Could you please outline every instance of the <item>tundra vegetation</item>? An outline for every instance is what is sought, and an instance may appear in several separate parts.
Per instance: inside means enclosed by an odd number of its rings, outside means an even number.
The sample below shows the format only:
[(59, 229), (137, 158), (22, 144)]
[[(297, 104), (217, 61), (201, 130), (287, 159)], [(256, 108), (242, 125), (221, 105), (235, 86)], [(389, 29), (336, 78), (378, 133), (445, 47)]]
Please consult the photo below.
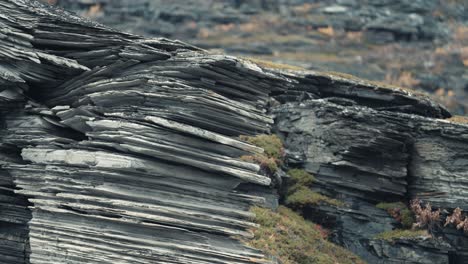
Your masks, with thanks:
[[(254, 238), (245, 242), (251, 246), (257, 248), (274, 257), (278, 258), (282, 264), (306, 264), (310, 263), (329, 264), (340, 263), (344, 264), (364, 263), (361, 259), (349, 251), (328, 241), (327, 237), (328, 233), (324, 228), (303, 218), (300, 214), (308, 207), (323, 204), (335, 206), (344, 206), (343, 202), (333, 199), (310, 189), (316, 179), (303, 169), (290, 169), (287, 173), (289, 177), (287, 190), (284, 201), (286, 206), (281, 205), (276, 212), (266, 208), (252, 207), (250, 211), (255, 215), (254, 220), (259, 226), (251, 230)], [(279, 137), (275, 135), (259, 135), (257, 136), (241, 136), (240, 139), (264, 149), (264, 153), (245, 156), (241, 156), (241, 160), (259, 163), (263, 172), (270, 176), (275, 173), (283, 164), (284, 150), (283, 145)]]

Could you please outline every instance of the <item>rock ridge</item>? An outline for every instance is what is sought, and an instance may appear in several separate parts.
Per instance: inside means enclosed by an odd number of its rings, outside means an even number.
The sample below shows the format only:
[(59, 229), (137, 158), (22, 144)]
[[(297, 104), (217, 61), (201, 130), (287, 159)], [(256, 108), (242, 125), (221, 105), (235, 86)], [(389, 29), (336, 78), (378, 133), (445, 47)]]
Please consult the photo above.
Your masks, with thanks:
[(278, 188), (269, 176), (260, 173), (260, 166), (240, 159), (244, 155), (264, 152), (261, 148), (240, 140), (239, 136), (276, 133), (283, 138), (287, 152), (287, 166), (301, 167), (316, 175), (318, 181), (314, 188), (347, 204), (344, 208), (320, 206), (311, 208), (308, 217), (315, 220), (333, 219), (334, 241), (350, 249), (371, 263), (397, 263), (403, 260), (419, 264), (430, 258), (439, 263), (462, 263), (467, 252), (467, 236), (450, 228), (441, 231), (445, 243), (434, 240), (410, 242), (404, 239), (394, 244), (374, 239), (374, 235), (395, 227), (397, 223), (374, 205), (380, 201), (401, 200), (418, 197), (446, 209), (466, 208), (468, 187), (467, 175), (468, 125), (442, 120), (451, 116), (445, 108), (426, 97), (412, 92), (333, 73), (281, 70), (261, 67), (247, 59), (209, 53), (192, 45), (166, 39), (148, 39), (116, 31), (61, 10), (26, 0), (0, 2), (0, 114), (0, 205), (2, 226), (0, 256), (8, 263), (276, 263), (275, 259), (241, 242), (251, 237), (250, 229), (256, 226), (249, 211), (250, 206), (272, 206), (279, 197)]

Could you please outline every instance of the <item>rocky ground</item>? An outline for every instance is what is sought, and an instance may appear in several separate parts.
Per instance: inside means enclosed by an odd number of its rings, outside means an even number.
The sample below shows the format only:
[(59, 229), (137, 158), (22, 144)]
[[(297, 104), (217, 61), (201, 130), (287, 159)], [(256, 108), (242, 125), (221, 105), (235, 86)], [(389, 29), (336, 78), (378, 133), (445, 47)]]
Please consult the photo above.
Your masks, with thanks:
[(47, 0), (51, 3), (124, 31), (151, 37), (166, 37), (180, 39), (207, 49), (220, 49), (230, 54), (253, 57), (296, 65), (308, 69), (344, 72), (368, 79), (419, 89), (434, 95), (436, 99), (457, 114), (467, 114), (468, 98), (468, 2), (463, 0), (429, 0), (421, 1), (393, 0), (329, 0), (325, 1), (307, 0), (236, 0), (208, 1), (189, 0)]
[[(0, 3), (0, 237), (0, 259), (6, 263), (275, 263), (287, 263), (363, 263), (432, 263), (465, 264), (468, 257), (468, 172), (468, 119), (455, 116), (443, 105), (416, 91), (338, 73), (299, 70), (295, 67), (210, 52), (179, 41), (143, 37), (120, 32), (61, 10), (44, 6), (30, 0), (5, 0)], [(300, 259), (289, 261), (287, 249), (295, 250)], [(343, 7), (334, 6), (325, 11), (343, 13)], [(260, 7), (278, 12), (265, 1)], [(301, 238), (301, 230), (315, 235)], [(262, 139), (275, 134), (273, 143)], [(380, 42), (390, 37), (377, 34)], [(99, 13), (101, 7), (93, 7), (92, 13)], [(263, 209), (268, 219), (259, 218)], [(426, 31), (414, 37), (431, 35)], [(234, 2), (240, 11), (243, 3)]]

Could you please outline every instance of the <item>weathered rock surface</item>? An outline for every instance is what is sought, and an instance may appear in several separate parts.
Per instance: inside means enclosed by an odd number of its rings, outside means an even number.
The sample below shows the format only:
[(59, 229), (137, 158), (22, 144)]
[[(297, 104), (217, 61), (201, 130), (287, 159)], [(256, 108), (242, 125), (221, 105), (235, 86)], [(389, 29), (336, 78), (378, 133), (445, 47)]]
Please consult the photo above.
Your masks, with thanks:
[[(467, 203), (466, 184), (466, 159), (463, 153), (468, 150), (467, 131), (468, 126), (410, 114), (379, 111), (358, 105), (354, 102), (328, 98), (285, 104), (274, 109), (276, 129), (284, 136), (285, 144), (288, 148), (288, 158), (290, 163), (303, 168), (315, 175), (318, 180), (314, 187), (322, 193), (346, 201), (351, 209), (345, 213), (343, 209), (325, 210), (319, 207), (311, 209), (310, 217), (315, 220), (319, 218), (333, 221), (338, 231), (337, 239), (341, 244), (349, 245), (362, 255), (367, 255), (370, 246), (380, 245), (375, 253), (385, 249), (385, 245), (375, 243), (371, 238), (389, 228), (382, 224), (377, 224), (377, 229), (369, 227), (383, 221), (388, 215), (382, 215), (377, 211), (386, 212), (368, 207), (380, 202), (391, 202), (414, 198), (420, 198), (444, 209), (465, 208)], [(458, 248), (460, 257), (466, 253), (466, 249), (461, 249), (468, 239), (459, 232), (456, 239), (451, 239), (452, 246)], [(399, 262), (404, 251), (386, 249), (390, 261)], [(448, 263), (450, 249), (436, 254), (445, 254), (445, 262), (443, 257), (431, 258), (438, 263)], [(425, 257), (416, 257), (411, 263), (424, 263)], [(379, 263), (373, 256), (365, 256), (373, 263)], [(406, 254), (407, 261), (411, 259), (410, 253)], [(421, 255), (420, 249), (415, 249), (417, 255)], [(364, 239), (357, 240), (358, 236)]]
[[(0, 204), (2, 227), (0, 249), (0, 258), (8, 263), (273, 263), (274, 259), (242, 243), (251, 236), (249, 229), (255, 227), (248, 209), (253, 205), (274, 206), (277, 192), (270, 178), (260, 173), (258, 165), (243, 161), (239, 157), (246, 154), (261, 153), (262, 149), (239, 140), (238, 136), (277, 132), (284, 139), (289, 167), (303, 167), (317, 176), (316, 190), (344, 201), (346, 206), (341, 208), (318, 206), (310, 209), (308, 217), (334, 229), (333, 240), (355, 252), (371, 263), (426, 263), (428, 258), (438, 263), (463, 263), (463, 255), (468, 252), (467, 239), (461, 232), (448, 228), (440, 231), (441, 240), (413, 241), (402, 239), (393, 244), (375, 239), (375, 235), (398, 225), (387, 213), (373, 206), (378, 202), (418, 197), (444, 208), (466, 207), (468, 186), (466, 171), (468, 143), (468, 126), (441, 120), (452, 115), (444, 108), (423, 95), (345, 76), (308, 71), (298, 72), (264, 69), (246, 60), (228, 56), (211, 54), (185, 43), (164, 39), (148, 39), (115, 31), (57, 9), (47, 8), (35, 2), (24, 0), (5, 0), (0, 3), (0, 136)], [(341, 12), (339, 7), (326, 12)]]
[[(28, 222), (32, 263), (164, 263), (244, 263), (261, 261), (266, 256), (245, 246), (233, 237), (250, 237), (247, 229), (253, 227), (248, 209), (251, 205), (265, 203), (264, 198), (245, 194), (234, 189), (242, 182), (260, 185), (269, 185), (271, 179), (258, 174), (259, 166), (238, 160), (240, 155), (263, 150), (238, 140), (231, 136), (268, 132), (273, 120), (264, 113), (263, 107), (267, 102), (267, 93), (278, 77), (262, 75), (265, 82), (258, 83), (257, 69), (241, 68), (237, 59), (194, 52), (190, 46), (166, 40), (146, 40), (112, 31), (57, 10), (46, 9), (30, 1), (4, 1), (0, 5), (2, 15), (1, 22), (5, 27), (2, 45), (2, 76), (5, 99), (12, 92), (29, 101), (18, 113), (4, 112), (3, 144), (16, 150), (22, 159), (6, 161), (4, 177), (11, 181), (10, 173), (18, 189), (16, 199), (26, 195), (31, 203), (32, 219)], [(25, 215), (15, 216), (22, 228), (29, 219), (23, 203), (10, 200), (7, 205), (23, 208)], [(16, 220), (12, 215), (2, 214), (9, 221)], [(22, 233), (11, 241), (24, 239)], [(3, 236), (14, 236), (8, 232), (2, 232)], [(3, 257), (11, 263), (20, 262)], [(6, 244), (3, 252), (12, 246)]]
[(464, 114), (468, 113), (468, 74), (467, 70), (468, 56), (467, 50), (468, 40), (468, 1), (418, 0), (329, 0), (325, 1), (305, 0), (251, 0), (247, 1), (231, 0), (112, 0), (42, 0), (62, 7), (121, 30), (151, 37), (158, 36), (181, 39), (204, 48), (222, 49), (231, 54), (258, 57), (316, 70), (330, 70), (349, 73), (360, 77), (394, 83), (424, 90), (433, 94), (455, 113)]

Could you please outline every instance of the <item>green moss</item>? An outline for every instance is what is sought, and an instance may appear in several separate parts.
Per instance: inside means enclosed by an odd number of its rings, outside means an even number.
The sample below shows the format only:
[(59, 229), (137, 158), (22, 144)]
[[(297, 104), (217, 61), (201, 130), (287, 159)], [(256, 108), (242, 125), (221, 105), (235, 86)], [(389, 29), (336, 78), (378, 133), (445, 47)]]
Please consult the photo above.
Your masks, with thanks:
[(315, 180), (314, 176), (310, 174), (304, 170), (300, 169), (292, 169), (287, 172), (290, 177), (289, 184), (287, 191), (287, 196), (285, 201), (286, 205), (297, 210), (301, 210), (307, 206), (318, 205), (322, 203), (330, 205), (339, 206), (344, 206), (343, 202), (330, 198), (326, 196), (313, 191), (310, 188)]
[(402, 224), (404, 228), (412, 228), (412, 227), (414, 223), (414, 215), (409, 208), (405, 208), (403, 209), (402, 209), (400, 213), (401, 217), (401, 224)]
[(278, 160), (279, 161), (281, 161), (284, 155), (284, 150), (283, 145), (280, 138), (278, 136), (274, 135), (269, 135), (261, 134), (263, 135), (251, 136), (240, 136), (240, 139), (245, 141), (256, 146), (263, 148), (264, 150), (265, 155), (269, 158), (274, 158)]
[(284, 264), (308, 264), (312, 263), (327, 264), (342, 263), (340, 264), (365, 263), (361, 259), (345, 249), (325, 240), (315, 224), (305, 220), (299, 215), (286, 207), (280, 206), (277, 213), (267, 209), (254, 207), (250, 210), (256, 215), (254, 220), (260, 226), (252, 230), (254, 238), (247, 242), (250, 246), (260, 249), (266, 253), (276, 257)]
[(284, 154), (284, 150), (283, 145), (279, 137), (275, 135), (263, 135), (251, 136), (240, 136), (240, 139), (256, 146), (260, 147), (264, 149), (264, 153), (260, 154), (242, 156), (241, 160), (255, 163), (259, 164), (264, 171), (268, 174), (272, 175), (278, 170), (278, 166), (282, 163)]
[(296, 191), (286, 197), (286, 205), (292, 208), (301, 210), (306, 207), (312, 205), (326, 204), (336, 206), (342, 206), (345, 204), (342, 202), (337, 200), (318, 193), (311, 190), (305, 186), (299, 186)]
[(291, 177), (290, 178), (288, 184), (287, 194), (291, 194), (298, 190), (301, 186), (305, 186), (308, 187), (312, 186), (312, 185), (315, 180), (314, 176), (310, 174), (304, 170), (300, 169), (290, 169), (287, 174)]
[(430, 237), (429, 233), (425, 230), (411, 230), (395, 229), (397, 230), (388, 231), (381, 233), (376, 236), (375, 235), (375, 239), (379, 239), (383, 240), (392, 241), (396, 239), (407, 239), (421, 237)]
[(378, 203), (376, 206), (377, 208), (386, 210), (398, 208), (398, 209), (405, 208), (406, 208), (406, 206), (405, 204), (401, 202), (397, 202), (389, 203), (381, 202), (383, 203)]
[(376, 205), (376, 207), (385, 210), (393, 217), (401, 223), (403, 227), (408, 229), (412, 227), (414, 223), (414, 215), (411, 211), (404, 203), (400, 202), (395, 202), (393, 203), (380, 203)]

